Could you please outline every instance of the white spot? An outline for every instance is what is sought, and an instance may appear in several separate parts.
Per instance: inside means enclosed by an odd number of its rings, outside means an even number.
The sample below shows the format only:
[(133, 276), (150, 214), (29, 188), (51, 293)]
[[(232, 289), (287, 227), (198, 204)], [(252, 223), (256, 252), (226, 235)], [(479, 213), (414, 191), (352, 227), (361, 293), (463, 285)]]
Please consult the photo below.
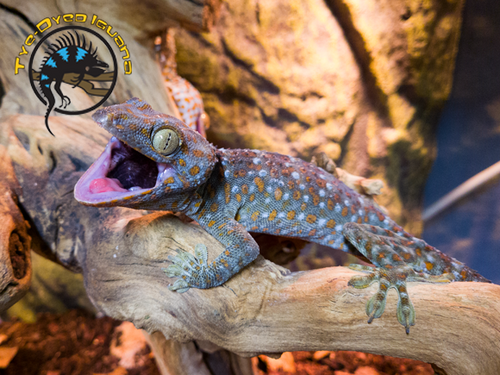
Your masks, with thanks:
[(333, 185), (330, 183), (326, 183), (326, 187), (328, 190), (332, 190), (333, 189)]
[(249, 192), (252, 193), (255, 191), (255, 186), (253, 185), (252, 184), (249, 188)]
[(304, 190), (305, 189), (305, 185), (304, 184), (300, 184), (299, 187), (300, 190)]
[(325, 207), (325, 203), (324, 202), (320, 202), (319, 205), (320, 208), (324, 208)]
[(278, 186), (282, 186), (280, 187), (284, 186), (284, 182), (280, 180), (279, 182), (278, 180)]
[(364, 205), (365, 203), (363, 198), (362, 197), (358, 197), (358, 201), (359, 201), (361, 205)]
[(266, 219), (267, 218), (269, 217), (269, 213), (267, 212), (265, 212), (261, 214), (262, 218)]
[(357, 220), (357, 216), (355, 215), (354, 214), (351, 218), (351, 222), (356, 222)]
[(261, 160), (260, 159), (256, 157), (256, 158), (253, 159), (253, 163), (257, 165), (261, 163)]
[(116, 258), (117, 256), (117, 254), (113, 254), (113, 258)]
[(231, 191), (234, 193), (238, 192), (239, 189), (238, 186), (234, 186)]
[(266, 198), (264, 202), (267, 204), (269, 204), (271, 200), (271, 198), (267, 197), (269, 198)]
[(324, 197), (325, 195), (325, 191), (322, 189), (320, 189), (319, 192), (319, 196)]
[(343, 228), (343, 225), (339, 224), (338, 223), (335, 227), (335, 229), (337, 232), (341, 232)]
[(252, 171), (248, 171), (248, 175), (251, 176), (255, 173)]
[(387, 217), (383, 222), (384, 224), (389, 225), (389, 220)]
[(284, 165), (287, 167), (290, 167), (290, 163), (286, 162)]
[(282, 198), (284, 200), (288, 200), (289, 198), (289, 193), (285, 193)]
[(279, 218), (284, 218), (285, 217), (285, 213), (284, 212), (280, 212), (277, 216)]
[(230, 174), (228, 170), (225, 170), (224, 175), (227, 179), (228, 178)]
[(361, 209), (359, 209), (358, 212), (359, 215), (362, 216), (364, 215), (364, 211)]
[(323, 218), (322, 218), (318, 220), (318, 226), (320, 226), (320, 227), (324, 225), (325, 224), (327, 220)]
[(345, 206), (349, 207), (351, 204), (350, 200), (346, 199), (344, 202)]
[(292, 173), (292, 177), (295, 179), (299, 179), (300, 177), (299, 173), (295, 171)]
[(336, 212), (340, 212), (341, 211), (341, 207), (339, 203), (338, 202), (335, 206), (335, 210)]
[(304, 201), (307, 202), (309, 201), (309, 196), (308, 195), (304, 195), (303, 198)]
[(305, 214), (304, 213), (300, 213), (297, 218), (299, 220), (303, 220), (305, 216)]
[(325, 176), (322, 174), (321, 173), (318, 177), (321, 179), (325, 179)]
[(263, 177), (267, 175), (267, 171), (263, 170), (261, 170), (258, 172), (259, 176)]

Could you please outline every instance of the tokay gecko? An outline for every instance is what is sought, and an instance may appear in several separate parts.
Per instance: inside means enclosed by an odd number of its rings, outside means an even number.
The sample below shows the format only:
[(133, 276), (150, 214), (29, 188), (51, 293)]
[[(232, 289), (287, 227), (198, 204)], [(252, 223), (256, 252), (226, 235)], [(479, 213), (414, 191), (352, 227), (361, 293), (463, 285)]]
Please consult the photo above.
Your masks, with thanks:
[(383, 314), (388, 289), (395, 288), (399, 296), (396, 316), (408, 333), (415, 320), (415, 311), (407, 292), (406, 281), (444, 282), (457, 281), (489, 281), (475, 271), (406, 232), (371, 202), (322, 169), (297, 158), (270, 152), (242, 149), (218, 149), (198, 133), (174, 117), (154, 111), (147, 103), (135, 97), (122, 104), (115, 105), (96, 111), (92, 119), (113, 135), (105, 150), (78, 182), (75, 188), (75, 199), (84, 204), (94, 206), (121, 206), (140, 209), (167, 210), (182, 212), (196, 221), (226, 248), (213, 262), (207, 263), (207, 249), (202, 245), (196, 246), (194, 256), (179, 249), (176, 256), (169, 257), (173, 264), (166, 269), (167, 276), (177, 278), (170, 288), (182, 293), (190, 288), (209, 288), (221, 285), (255, 259), (260, 249), (248, 231), (300, 238), (345, 251), (357, 250), (374, 264), (375, 268), (359, 265), (350, 266), (368, 275), (352, 277), (348, 284), (357, 288), (365, 288), (378, 281), (380, 290), (368, 301), (366, 309), (370, 322)]

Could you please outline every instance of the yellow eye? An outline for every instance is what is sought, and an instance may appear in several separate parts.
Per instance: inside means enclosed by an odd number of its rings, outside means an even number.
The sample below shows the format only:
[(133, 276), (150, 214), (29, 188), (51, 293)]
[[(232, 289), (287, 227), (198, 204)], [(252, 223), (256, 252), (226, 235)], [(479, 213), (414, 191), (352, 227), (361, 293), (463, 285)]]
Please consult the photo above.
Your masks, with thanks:
[(163, 155), (169, 155), (175, 152), (180, 145), (181, 141), (177, 132), (172, 129), (168, 128), (163, 128), (156, 132), (153, 136), (152, 142), (154, 149), (158, 152)]

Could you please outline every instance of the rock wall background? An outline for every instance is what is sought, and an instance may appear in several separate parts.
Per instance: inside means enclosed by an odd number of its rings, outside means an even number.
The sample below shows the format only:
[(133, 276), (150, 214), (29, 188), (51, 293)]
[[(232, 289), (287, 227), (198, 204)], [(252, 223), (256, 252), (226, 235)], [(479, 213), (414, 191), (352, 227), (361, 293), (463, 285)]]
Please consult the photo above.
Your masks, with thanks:
[(222, 3), (219, 20), (211, 33), (196, 34), (183, 30), (177, 33), (177, 57), (179, 73), (192, 82), (201, 91), (212, 125), (207, 137), (219, 146), (230, 147), (260, 148), (293, 155), (309, 160), (314, 153), (324, 151), (350, 173), (382, 179), (387, 183), (379, 202), (387, 207), (393, 216), (409, 230), (417, 234), (421, 231), (419, 215), (423, 187), (435, 155), (434, 133), (437, 119), (451, 88), (455, 57), (460, 32), (462, 1), (306, 0), (284, 1), (237, 0)]

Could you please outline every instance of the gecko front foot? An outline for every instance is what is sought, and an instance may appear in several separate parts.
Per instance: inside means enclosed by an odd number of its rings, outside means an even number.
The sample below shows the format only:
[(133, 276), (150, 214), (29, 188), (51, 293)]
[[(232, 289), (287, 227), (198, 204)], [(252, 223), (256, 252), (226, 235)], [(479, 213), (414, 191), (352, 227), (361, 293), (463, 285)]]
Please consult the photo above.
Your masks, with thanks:
[(207, 273), (208, 268), (207, 261), (207, 249), (205, 245), (201, 244), (197, 244), (195, 247), (195, 256), (183, 250), (177, 249), (177, 256), (169, 256), (168, 258), (173, 264), (163, 269), (168, 277), (176, 277), (178, 278), (173, 284), (169, 286), (169, 290), (176, 291), (179, 293), (187, 292), (191, 287), (200, 288), (206, 288), (206, 283), (202, 282), (201, 276)]
[(392, 268), (392, 269), (377, 267), (375, 268), (356, 264), (352, 264), (348, 268), (370, 274), (366, 276), (354, 276), (349, 280), (348, 285), (360, 289), (366, 288), (375, 282), (379, 281), (379, 289), (376, 294), (371, 297), (366, 306), (366, 312), (369, 317), (368, 323), (381, 316), (385, 309), (387, 293), (390, 288), (396, 289), (399, 298), (397, 306), (397, 316), (399, 323), (404, 326), (407, 334), (409, 334), (410, 326), (415, 325), (415, 319), (416, 315), (415, 310), (407, 292), (406, 281), (415, 281), (439, 283), (442, 282), (451, 282), (450, 274), (446, 274), (434, 276), (417, 272), (410, 267), (405, 265)]

